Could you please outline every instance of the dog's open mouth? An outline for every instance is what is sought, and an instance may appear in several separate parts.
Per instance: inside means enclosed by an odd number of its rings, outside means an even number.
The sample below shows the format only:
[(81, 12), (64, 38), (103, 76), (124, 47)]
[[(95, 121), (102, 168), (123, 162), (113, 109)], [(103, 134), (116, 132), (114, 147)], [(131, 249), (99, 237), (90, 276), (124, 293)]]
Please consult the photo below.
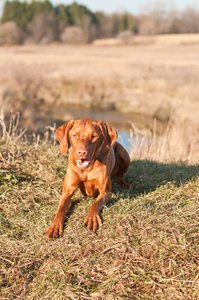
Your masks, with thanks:
[(85, 159), (76, 160), (77, 166), (80, 168), (86, 168), (90, 165), (92, 158), (90, 157)]

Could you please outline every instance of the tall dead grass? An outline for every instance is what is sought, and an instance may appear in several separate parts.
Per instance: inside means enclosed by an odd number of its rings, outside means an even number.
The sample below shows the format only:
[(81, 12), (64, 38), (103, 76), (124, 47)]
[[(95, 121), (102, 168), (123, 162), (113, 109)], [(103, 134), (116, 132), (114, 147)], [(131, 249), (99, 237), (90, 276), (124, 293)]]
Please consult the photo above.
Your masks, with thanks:
[(130, 155), (133, 160), (144, 160), (157, 161), (161, 163), (183, 162), (189, 164), (197, 164), (199, 161), (199, 140), (196, 135), (190, 136), (187, 140), (185, 132), (182, 127), (170, 121), (164, 133), (160, 135), (157, 135), (157, 124), (155, 119), (153, 129), (144, 129), (140, 130), (137, 126), (131, 123), (130, 136), (131, 145), (130, 150)]
[(32, 135), (26, 135), (27, 129), (23, 129), (20, 125), (20, 113), (18, 112), (10, 116), (10, 122), (6, 123), (3, 110), (1, 110), (0, 117), (0, 144), (1, 148), (0, 155), (0, 168), (6, 167), (7, 164), (11, 163), (15, 163), (15, 160), (22, 155), (23, 152), (28, 152), (28, 149), (31, 148), (37, 149), (38, 146), (42, 147), (49, 143), (55, 146), (56, 142), (55, 131), (56, 130), (55, 126), (46, 126), (44, 135), (42, 137), (38, 134), (32, 133)]

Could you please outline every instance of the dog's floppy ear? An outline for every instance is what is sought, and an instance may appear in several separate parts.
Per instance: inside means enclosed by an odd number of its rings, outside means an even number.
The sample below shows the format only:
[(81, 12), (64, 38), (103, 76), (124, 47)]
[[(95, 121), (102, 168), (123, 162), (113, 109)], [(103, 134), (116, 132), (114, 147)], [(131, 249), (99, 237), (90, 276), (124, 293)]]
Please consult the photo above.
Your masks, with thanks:
[(73, 127), (74, 123), (74, 122), (72, 119), (71, 121), (61, 126), (57, 129), (55, 133), (58, 140), (60, 144), (60, 150), (61, 154), (67, 153), (66, 152), (68, 148), (68, 134), (69, 130)]
[(101, 151), (103, 156), (106, 156), (110, 150), (111, 147), (113, 146), (117, 139), (118, 135), (116, 131), (112, 127), (105, 123), (101, 121), (97, 123), (102, 133), (103, 137), (102, 145), (101, 147)]

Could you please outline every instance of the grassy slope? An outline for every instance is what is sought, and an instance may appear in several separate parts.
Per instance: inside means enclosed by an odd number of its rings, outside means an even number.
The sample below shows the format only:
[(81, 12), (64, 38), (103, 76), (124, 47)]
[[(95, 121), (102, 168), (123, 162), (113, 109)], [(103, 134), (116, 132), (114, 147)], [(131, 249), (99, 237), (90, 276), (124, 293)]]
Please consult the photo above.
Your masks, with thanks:
[(42, 235), (45, 230), (51, 223), (56, 212), (67, 162), (67, 156), (60, 156), (58, 147), (48, 143), (35, 143), (23, 145), (7, 145), (3, 141), (0, 146), (0, 194), (1, 226), (0, 251), (1, 273), (0, 281), (2, 299), (126, 299), (198, 299), (199, 283), (199, 248), (198, 244), (199, 237), (198, 166), (179, 164), (166, 164), (145, 160), (132, 161), (130, 168), (127, 174), (127, 180), (133, 184), (134, 188), (133, 193), (128, 193), (113, 182), (113, 196), (110, 202), (102, 211), (103, 225), (96, 234), (83, 227), (83, 222), (93, 200), (89, 198), (85, 199), (78, 191), (74, 197), (74, 204), (66, 220), (63, 239), (51, 240)]

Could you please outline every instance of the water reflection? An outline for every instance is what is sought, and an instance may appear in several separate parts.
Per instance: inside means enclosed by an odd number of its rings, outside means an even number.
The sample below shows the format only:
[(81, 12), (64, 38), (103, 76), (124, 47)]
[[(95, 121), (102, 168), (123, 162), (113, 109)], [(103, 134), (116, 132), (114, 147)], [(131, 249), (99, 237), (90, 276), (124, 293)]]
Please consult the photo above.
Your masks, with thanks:
[(129, 153), (130, 152), (131, 142), (130, 133), (130, 129), (126, 130), (121, 130), (116, 127), (115, 128), (118, 133), (118, 142), (122, 144), (126, 149)]

